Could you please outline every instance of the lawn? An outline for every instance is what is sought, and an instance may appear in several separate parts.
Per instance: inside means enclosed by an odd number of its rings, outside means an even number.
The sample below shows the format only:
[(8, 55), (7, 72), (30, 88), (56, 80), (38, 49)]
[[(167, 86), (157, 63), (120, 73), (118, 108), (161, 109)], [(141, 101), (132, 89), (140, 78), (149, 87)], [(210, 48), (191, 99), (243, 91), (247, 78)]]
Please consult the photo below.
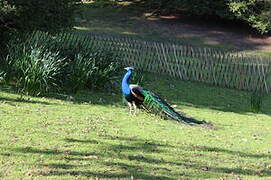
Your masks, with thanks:
[(212, 124), (212, 127), (198, 126), (189, 126), (161, 119), (141, 111), (136, 116), (130, 115), (128, 109), (123, 104), (119, 91), (109, 93), (85, 91), (70, 95), (58, 94), (52, 94), (47, 97), (41, 98), (22, 96), (15, 93), (13, 88), (2, 86), (0, 92), (0, 179), (7, 179), (157, 179), (270, 179), (271, 173), (271, 137), (270, 133), (271, 127), (271, 96), (264, 98), (264, 106), (262, 112), (257, 114), (250, 112), (249, 105), (249, 93), (210, 86), (198, 83), (186, 82), (153, 75), (146, 76), (144, 86), (154, 90), (166, 98), (169, 103), (177, 105), (176, 109), (199, 120), (204, 120)]

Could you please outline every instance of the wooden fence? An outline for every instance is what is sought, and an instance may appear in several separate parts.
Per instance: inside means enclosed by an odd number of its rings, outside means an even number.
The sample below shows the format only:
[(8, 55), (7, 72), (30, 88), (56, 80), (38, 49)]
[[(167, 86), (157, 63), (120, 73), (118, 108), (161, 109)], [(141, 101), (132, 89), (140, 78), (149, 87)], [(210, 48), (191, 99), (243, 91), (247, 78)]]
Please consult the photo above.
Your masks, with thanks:
[[(92, 50), (96, 48), (111, 49), (121, 57), (123, 66), (133, 66), (137, 69), (150, 72), (169, 75), (184, 80), (202, 82), (224, 87), (250, 91), (260, 91), (266, 93), (271, 93), (271, 60), (254, 56), (249, 56), (232, 51), (222, 51), (216, 49), (186, 46), (186, 45), (176, 43), (154, 42), (149, 42), (140, 40), (136, 40), (126, 37), (115, 37), (106, 35), (94, 34), (79, 34), (63, 32), (54, 36), (55, 39), (66, 44), (76, 44), (85, 48)], [(37, 39), (46, 39), (50, 35), (40, 32), (36, 32), (31, 38), (40, 37)]]

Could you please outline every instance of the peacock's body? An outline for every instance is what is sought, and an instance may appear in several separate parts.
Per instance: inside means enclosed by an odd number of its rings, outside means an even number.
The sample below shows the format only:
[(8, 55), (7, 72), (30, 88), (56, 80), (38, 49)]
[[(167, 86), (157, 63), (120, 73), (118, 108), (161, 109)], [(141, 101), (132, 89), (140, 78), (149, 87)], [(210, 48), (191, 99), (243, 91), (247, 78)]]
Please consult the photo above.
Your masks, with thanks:
[(130, 82), (131, 77), (133, 72), (133, 68), (132, 67), (131, 67), (124, 68), (128, 71), (127, 72), (124, 76), (122, 82), (122, 91), (123, 95), (127, 101), (130, 108), (130, 113), (132, 113), (132, 108), (134, 108), (134, 114), (136, 111), (137, 107), (141, 107), (146, 110), (150, 112), (160, 116), (165, 119), (176, 120), (174, 121), (182, 122), (190, 124), (200, 124), (204, 123), (202, 121), (198, 121), (194, 119), (186, 117), (177, 112), (164, 100), (153, 92), (137, 85), (131, 85)]

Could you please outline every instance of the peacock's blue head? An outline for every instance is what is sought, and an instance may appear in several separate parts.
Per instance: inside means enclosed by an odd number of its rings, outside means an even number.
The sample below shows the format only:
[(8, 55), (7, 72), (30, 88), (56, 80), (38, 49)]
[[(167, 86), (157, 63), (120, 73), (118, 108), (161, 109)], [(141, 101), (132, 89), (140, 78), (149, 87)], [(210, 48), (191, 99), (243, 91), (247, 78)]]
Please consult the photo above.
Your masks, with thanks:
[(127, 71), (124, 76), (122, 80), (122, 92), (124, 96), (127, 96), (131, 94), (131, 91), (129, 85), (130, 87), (130, 83), (129, 82), (132, 75), (132, 72), (134, 68), (132, 67), (125, 67), (127, 68), (123, 68), (126, 70), (127, 70)]
[(135, 69), (132, 67), (125, 67), (127, 68), (123, 68), (128, 71), (130, 70), (133, 71)]

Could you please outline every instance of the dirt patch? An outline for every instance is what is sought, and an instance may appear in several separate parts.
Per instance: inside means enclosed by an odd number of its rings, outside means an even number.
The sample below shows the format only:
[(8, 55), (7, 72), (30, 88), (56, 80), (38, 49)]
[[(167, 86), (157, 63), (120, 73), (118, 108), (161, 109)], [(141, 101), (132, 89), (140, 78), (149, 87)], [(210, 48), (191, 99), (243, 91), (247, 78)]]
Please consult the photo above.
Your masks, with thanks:
[(271, 36), (261, 36), (256, 34), (250, 29), (246, 26), (235, 23), (231, 23), (220, 21), (208, 21), (179, 15), (177, 16), (169, 15), (171, 16), (161, 16), (157, 18), (146, 18), (149, 22), (150, 26), (153, 28), (159, 29), (177, 38), (200, 38), (204, 44), (209, 45), (229, 45), (239, 49), (248, 50), (258, 50), (271, 51)]

